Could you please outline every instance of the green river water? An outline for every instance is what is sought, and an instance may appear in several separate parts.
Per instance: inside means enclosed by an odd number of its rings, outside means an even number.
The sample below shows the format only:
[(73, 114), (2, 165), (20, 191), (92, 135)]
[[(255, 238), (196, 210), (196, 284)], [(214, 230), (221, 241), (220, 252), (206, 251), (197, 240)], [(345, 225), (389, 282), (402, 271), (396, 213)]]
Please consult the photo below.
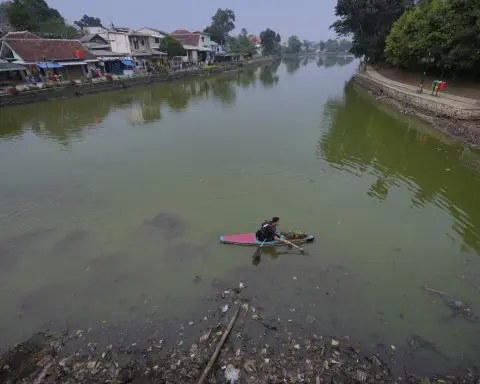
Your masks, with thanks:
[[(372, 348), (382, 343), (390, 353), (392, 344), (399, 355), (414, 366), (433, 371), (439, 367), (475, 364), (480, 358), (479, 323), (454, 316), (439, 297), (422, 290), (424, 284), (468, 301), (475, 313), (480, 313), (480, 198), (480, 153), (454, 142), (417, 121), (381, 105), (349, 81), (359, 62), (342, 58), (326, 57), (308, 61), (292, 60), (238, 74), (189, 80), (79, 98), (0, 110), (0, 348), (19, 341), (51, 324), (87, 327), (102, 324), (129, 323), (134, 328), (153, 310), (159, 319), (198, 320), (214, 278), (236, 285), (242, 278), (267, 313), (293, 319), (315, 333), (349, 336)], [(281, 229), (298, 229), (316, 234), (316, 242), (308, 246), (309, 255), (263, 255), (259, 266), (251, 265), (253, 249), (220, 245), (219, 235), (254, 231), (264, 219), (276, 215), (281, 216)], [(425, 350), (412, 355), (408, 340), (414, 334), (433, 342), (440, 353)], [(167, 220), (147, 225), (158, 214)], [(200, 275), (201, 282), (191, 280)]]

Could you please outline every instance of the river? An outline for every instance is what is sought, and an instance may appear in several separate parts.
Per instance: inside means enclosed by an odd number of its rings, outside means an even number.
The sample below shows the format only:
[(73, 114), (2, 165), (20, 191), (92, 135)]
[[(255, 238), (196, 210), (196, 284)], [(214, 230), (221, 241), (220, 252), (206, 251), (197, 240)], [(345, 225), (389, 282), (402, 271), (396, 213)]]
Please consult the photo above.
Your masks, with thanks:
[[(359, 63), (350, 59), (325, 57), (314, 60), (289, 60), (275, 65), (211, 78), (201, 78), (72, 99), (0, 110), (0, 347), (5, 347), (47, 327), (92, 327), (98, 324), (140, 324), (153, 310), (159, 318), (181, 323), (198, 317), (216, 280), (236, 283), (243, 278), (265, 313), (291, 319), (309, 330), (321, 334), (345, 336), (407, 362), (412, 369), (426, 372), (473, 364), (480, 359), (479, 323), (454, 314), (440, 297), (421, 288), (426, 285), (463, 299), (480, 315), (480, 201), (476, 193), (480, 188), (480, 154), (381, 104), (349, 82)], [(315, 233), (316, 242), (307, 246), (309, 254), (263, 255), (259, 265), (252, 265), (253, 249), (220, 245), (219, 235), (254, 231), (264, 219), (274, 216), (281, 217), (281, 229), (296, 229)], [(411, 341), (415, 334), (435, 345), (415, 351)]]

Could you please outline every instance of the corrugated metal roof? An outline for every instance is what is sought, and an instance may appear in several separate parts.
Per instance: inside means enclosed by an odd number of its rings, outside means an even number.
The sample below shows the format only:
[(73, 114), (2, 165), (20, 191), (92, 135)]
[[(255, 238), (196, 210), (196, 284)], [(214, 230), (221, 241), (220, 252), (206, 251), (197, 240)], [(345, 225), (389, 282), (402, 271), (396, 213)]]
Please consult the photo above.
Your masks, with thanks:
[(0, 62), (0, 72), (16, 71), (25, 70), (27, 69), (23, 66), (18, 64), (6, 62)]

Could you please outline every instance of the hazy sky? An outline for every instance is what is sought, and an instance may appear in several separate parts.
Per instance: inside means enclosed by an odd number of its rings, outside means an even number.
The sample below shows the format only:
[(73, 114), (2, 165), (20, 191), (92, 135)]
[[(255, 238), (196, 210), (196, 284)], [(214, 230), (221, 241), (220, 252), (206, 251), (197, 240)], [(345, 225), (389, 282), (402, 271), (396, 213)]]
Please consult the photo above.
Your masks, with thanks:
[(304, 0), (296, 1), (274, 0), (175, 0), (171, 1), (153, 0), (125, 0), (121, 1), (89, 0), (74, 1), (70, 0), (46, 0), (50, 6), (57, 9), (70, 23), (81, 18), (84, 13), (90, 16), (100, 17), (104, 25), (113, 22), (117, 25), (134, 28), (147, 26), (171, 32), (176, 29), (184, 29), (195, 30), (202, 29), (210, 23), (212, 16), (218, 8), (230, 8), (236, 13), (236, 32), (245, 27), (249, 33), (258, 34), (268, 27), (275, 30), (282, 35), (282, 40), (293, 34), (299, 35), (300, 39), (318, 40), (336, 37), (329, 27), (334, 20), (334, 7), (337, 0)]

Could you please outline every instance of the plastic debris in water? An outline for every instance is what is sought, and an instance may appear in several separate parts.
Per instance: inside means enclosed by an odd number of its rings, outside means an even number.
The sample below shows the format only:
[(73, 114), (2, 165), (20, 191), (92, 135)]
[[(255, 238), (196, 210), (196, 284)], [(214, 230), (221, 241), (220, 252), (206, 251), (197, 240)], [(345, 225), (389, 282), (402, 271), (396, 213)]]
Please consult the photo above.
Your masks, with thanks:
[(222, 307), (222, 312), (225, 313), (228, 311), (229, 307), (229, 305), (227, 304)]
[(333, 346), (338, 346), (340, 344), (339, 341), (338, 341), (334, 339), (332, 339), (331, 344)]
[(240, 282), (239, 285), (239, 289), (243, 289), (247, 286), (246, 285), (244, 282)]
[(229, 364), (226, 368), (225, 372), (225, 376), (227, 380), (230, 384), (233, 384), (238, 380), (240, 371), (237, 369), (231, 364)]

